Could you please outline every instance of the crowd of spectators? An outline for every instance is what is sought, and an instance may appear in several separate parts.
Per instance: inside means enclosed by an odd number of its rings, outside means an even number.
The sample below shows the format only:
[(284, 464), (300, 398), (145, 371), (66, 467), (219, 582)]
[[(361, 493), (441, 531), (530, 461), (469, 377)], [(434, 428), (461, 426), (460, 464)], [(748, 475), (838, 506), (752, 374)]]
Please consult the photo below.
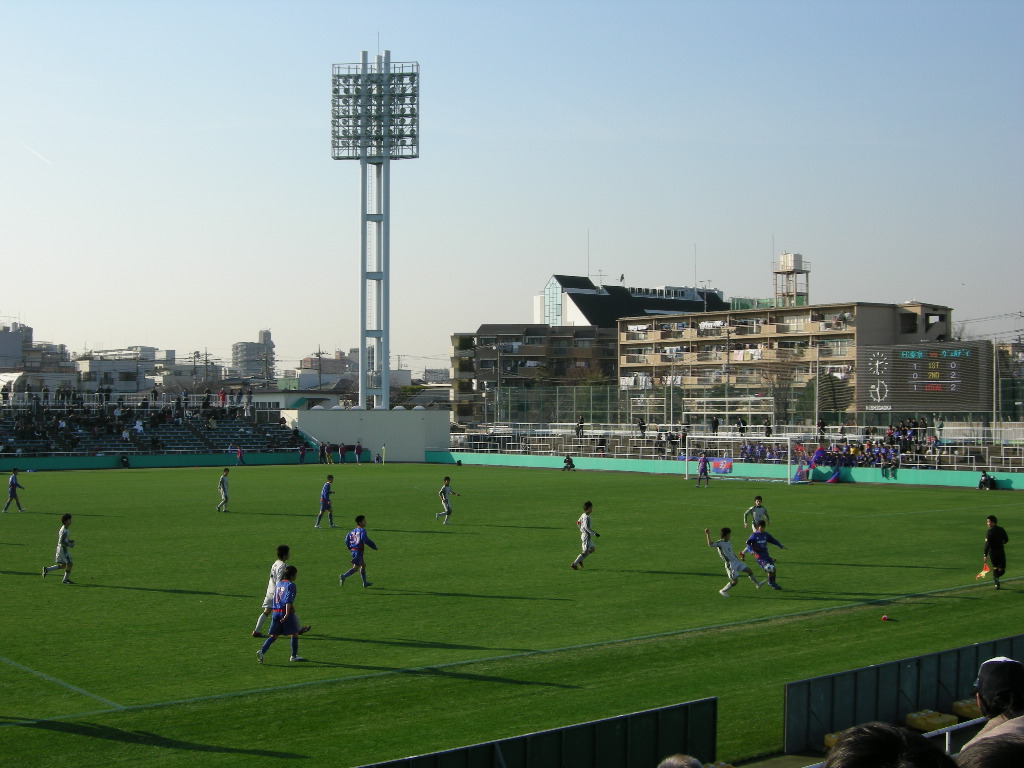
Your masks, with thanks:
[(747, 440), (741, 444), (738, 458), (747, 463), (787, 463), (789, 454), (785, 443)]
[(41, 455), (88, 450), (98, 443), (106, 444), (108, 451), (112, 442), (138, 450), (159, 451), (164, 447), (156, 433), (165, 424), (181, 425), (187, 418), (200, 419), (207, 430), (215, 430), (218, 420), (247, 415), (251, 407), (252, 389), (245, 393), (240, 389), (214, 394), (208, 389), (200, 393), (179, 392), (163, 394), (156, 390), (130, 402), (121, 394), (114, 393), (111, 387), (100, 387), (93, 393), (82, 393), (62, 385), (52, 392), (47, 388), (14, 392), (7, 387), (0, 391), (0, 423), (7, 428), (0, 431), (0, 453), (20, 456)]

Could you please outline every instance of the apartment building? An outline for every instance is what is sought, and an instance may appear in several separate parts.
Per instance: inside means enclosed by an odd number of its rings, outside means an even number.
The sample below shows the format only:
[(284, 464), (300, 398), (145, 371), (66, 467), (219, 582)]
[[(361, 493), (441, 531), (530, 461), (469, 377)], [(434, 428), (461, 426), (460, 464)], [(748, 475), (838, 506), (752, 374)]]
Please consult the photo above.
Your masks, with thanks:
[(678, 387), (695, 396), (775, 396), (781, 386), (791, 390), (825, 376), (832, 391), (829, 411), (984, 410), (991, 402), (991, 348), (987, 342), (952, 342), (952, 310), (947, 306), (911, 301), (899, 304), (857, 302), (759, 308), (687, 314), (623, 318), (618, 321), (619, 383), (623, 389), (643, 390), (666, 386)]

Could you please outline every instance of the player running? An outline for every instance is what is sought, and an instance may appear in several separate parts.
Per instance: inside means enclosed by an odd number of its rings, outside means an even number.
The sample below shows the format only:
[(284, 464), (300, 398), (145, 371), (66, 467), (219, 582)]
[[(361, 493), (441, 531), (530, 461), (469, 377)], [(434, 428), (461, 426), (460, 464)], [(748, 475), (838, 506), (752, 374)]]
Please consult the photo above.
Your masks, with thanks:
[(378, 546), (368, 537), (365, 528), (365, 516), (360, 515), (355, 518), (356, 527), (346, 535), (346, 545), (350, 550), (352, 567), (345, 573), (339, 576), (339, 585), (344, 586), (346, 578), (358, 571), (364, 588), (372, 586), (372, 583), (367, 581), (365, 564), (363, 556), (365, 545), (376, 551)]
[(579, 527), (581, 539), (581, 547), (582, 551), (570, 565), (571, 569), (583, 568), (583, 560), (595, 551), (595, 546), (592, 539), (601, 536), (591, 528), (590, 515), (592, 508), (592, 502), (586, 501), (583, 506), (583, 512), (578, 519), (576, 523)]
[(782, 588), (776, 584), (776, 571), (775, 562), (768, 553), (767, 544), (772, 544), (782, 549), (787, 548), (783, 545), (770, 534), (765, 532), (765, 520), (755, 524), (755, 531), (747, 538), (745, 551), (740, 555), (741, 559), (747, 551), (752, 552), (757, 562), (768, 575), (768, 586), (778, 591)]
[(435, 520), (444, 515), (443, 525), (449, 524), (452, 511), (450, 500), (450, 496), (462, 496), (450, 487), (450, 477), (445, 476), (442, 487), (438, 492), (442, 505), (443, 511), (435, 514)]
[(328, 514), (329, 528), (339, 527), (333, 523), (333, 510), (330, 497), (334, 492), (332, 489), (332, 484), (334, 479), (334, 475), (328, 475), (325, 483), (322, 488), (320, 496), (320, 509), (317, 516), (314, 528), (318, 529), (324, 512)]
[(750, 508), (743, 513), (743, 525), (746, 530), (748, 523), (750, 519), (751, 528), (756, 529), (757, 524), (762, 521), (767, 525), (769, 522), (769, 517), (766, 509), (762, 504), (762, 497), (759, 495), (754, 497), (753, 504)]
[(19, 512), (26, 512), (21, 505), (17, 493), (17, 489), (24, 489), (17, 480), (19, 470), (13, 467), (8, 483), (8, 499), (3, 508), (2, 512), (7, 513), (10, 504), (12, 500), (16, 503)]
[(721, 529), (719, 541), (711, 542), (709, 529), (704, 529), (708, 546), (716, 548), (724, 564), (730, 582), (718, 592), (724, 597), (731, 597), (728, 593), (738, 582), (740, 573), (745, 573), (759, 590), (766, 582), (757, 580), (749, 566), (737, 559), (730, 542), (731, 534), (731, 528), (725, 527)]
[(70, 577), (73, 564), (69, 550), (74, 547), (75, 542), (69, 538), (69, 529), (73, 516), (69, 513), (64, 513), (61, 518), (62, 526), (59, 530), (55, 558), (55, 565), (42, 568), (42, 577), (45, 578), (49, 572), (57, 570), (64, 570), (63, 584), (74, 584)]

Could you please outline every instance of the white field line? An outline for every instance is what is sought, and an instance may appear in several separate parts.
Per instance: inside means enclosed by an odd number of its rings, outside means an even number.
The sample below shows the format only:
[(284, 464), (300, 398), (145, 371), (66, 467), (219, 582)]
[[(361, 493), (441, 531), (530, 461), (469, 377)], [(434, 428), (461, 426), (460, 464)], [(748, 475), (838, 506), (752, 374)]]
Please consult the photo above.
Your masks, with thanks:
[(39, 677), (49, 682), (59, 685), (79, 694), (93, 699), (112, 708), (116, 711), (124, 708), (121, 705), (92, 693), (67, 682), (20, 664), (4, 657), (0, 657), (0, 661), (9, 665), (17, 669)]
[[(535, 650), (412, 668), (398, 669), (253, 689), (135, 705), (119, 705), (5, 659), (0, 659), (14, 666), (60, 684), (110, 705), (111, 709), (104, 709), (51, 718), (0, 723), (0, 728), (22, 725), (160, 708), (284, 691), (316, 686), (407, 674), (416, 674), (465, 666), (498, 662), (517, 658), (577, 651), (583, 649), (657, 639), (769, 622), (774, 620), (806, 617), (829, 612), (837, 612), (880, 603), (958, 591), (981, 585), (969, 584), (909, 594), (898, 597), (880, 598), (847, 605), (818, 608), (798, 612), (632, 637), (601, 641), (544, 650)], [(1018, 581), (1024, 577), (1015, 577), (1004, 581)]]

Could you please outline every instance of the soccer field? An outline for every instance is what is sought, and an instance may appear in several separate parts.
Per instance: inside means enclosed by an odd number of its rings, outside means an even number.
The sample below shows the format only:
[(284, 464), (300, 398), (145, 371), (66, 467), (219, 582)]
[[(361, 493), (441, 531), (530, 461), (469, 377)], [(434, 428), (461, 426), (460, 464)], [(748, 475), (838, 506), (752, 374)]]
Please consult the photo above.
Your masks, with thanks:
[[(230, 513), (216, 513), (218, 468), (21, 474), (24, 512), (0, 517), (7, 618), (0, 654), (4, 703), (0, 719), (0, 752), (16, 766), (326, 765), (345, 768), (712, 696), (719, 696), (719, 758), (734, 761), (779, 750), (782, 737), (782, 687), (784, 682), (1020, 633), (1022, 615), (1020, 584), (1010, 577), (1001, 591), (977, 584), (987, 514), (997, 514), (1009, 534), (1009, 577), (1021, 561), (1016, 495), (944, 488), (784, 484), (717, 480), (699, 490), (679, 476), (420, 465), (232, 467)], [(705, 544), (703, 528), (732, 527), (737, 544), (745, 537), (740, 518), (757, 493), (771, 514), (770, 532), (789, 548), (777, 553), (780, 591), (757, 590), (744, 578), (725, 600), (717, 592), (727, 582), (719, 556)], [(286, 542), (298, 571), (297, 614), (313, 630), (299, 641), (304, 663), (289, 663), (287, 638), (279, 640), (257, 666), (252, 636), (276, 548)], [(336, 581), (349, 564), (342, 540), (360, 513), (380, 551), (366, 551), (370, 589)], [(51, 564), (62, 512), (72, 512), (76, 585), (61, 585), (59, 572), (40, 579), (41, 567)], [(592, 527), (602, 534), (583, 571), (568, 568), (580, 548), (576, 519), (587, 499), (593, 501)], [(326, 472), (335, 474), (335, 528), (312, 529)], [(437, 522), (438, 489), (446, 472), (457, 492), (450, 527)]]

